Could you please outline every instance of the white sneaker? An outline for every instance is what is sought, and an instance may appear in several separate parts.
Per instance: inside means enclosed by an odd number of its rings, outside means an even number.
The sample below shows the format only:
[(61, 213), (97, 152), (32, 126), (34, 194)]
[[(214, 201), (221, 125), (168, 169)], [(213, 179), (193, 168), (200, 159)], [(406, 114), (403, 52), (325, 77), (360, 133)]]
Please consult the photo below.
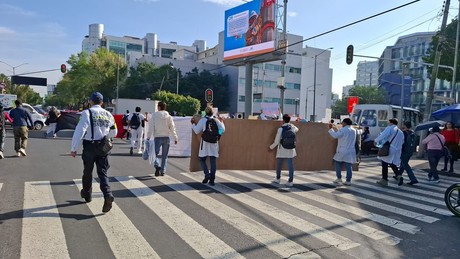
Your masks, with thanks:
[(289, 187), (293, 187), (293, 182), (286, 182), (286, 186)]
[(275, 179), (272, 180), (271, 183), (278, 184), (280, 184), (280, 179), (275, 178)]
[(22, 147), (20, 150), (19, 148), (19, 153), (23, 156), (27, 156), (26, 152)]
[(141, 154), (143, 153), (142, 150), (137, 150), (139, 151), (136, 153)]
[(3, 159), (4, 157), (3, 153), (4, 152), (0, 151), (0, 159)]
[(342, 185), (343, 181), (342, 183), (342, 179), (338, 179), (338, 178), (332, 182), (334, 183), (332, 184), (341, 185)]
[(349, 181), (344, 182), (346, 183), (342, 183), (347, 186), (351, 186), (351, 182)]
[(22, 156), (20, 152), (17, 152), (16, 156), (19, 157), (21, 157)]

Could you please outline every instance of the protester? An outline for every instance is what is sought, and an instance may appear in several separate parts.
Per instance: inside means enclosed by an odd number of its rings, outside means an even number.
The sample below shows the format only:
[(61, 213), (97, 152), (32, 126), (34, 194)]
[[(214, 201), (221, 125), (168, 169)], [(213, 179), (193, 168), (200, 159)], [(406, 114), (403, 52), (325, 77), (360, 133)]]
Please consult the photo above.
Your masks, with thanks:
[(402, 175), (405, 169), (410, 180), (408, 185), (413, 185), (419, 183), (415, 176), (411, 167), (409, 164), (409, 161), (413, 154), (416, 150), (416, 137), (415, 132), (411, 129), (412, 125), (410, 121), (406, 121), (403, 125), (402, 129), (404, 134), (404, 142), (402, 147), (401, 156), (401, 164), (398, 172), (396, 176), (397, 181), (399, 186), (403, 185), (403, 179)]
[[(345, 184), (346, 185), (351, 185), (352, 173), (352, 164), (357, 163), (356, 155), (356, 151), (355, 147), (357, 134), (355, 129), (351, 126), (352, 122), (350, 118), (345, 118), (342, 122), (342, 127), (338, 131), (334, 124), (329, 123), (329, 134), (334, 138), (339, 140), (337, 145), (336, 152), (333, 158), (335, 162), (336, 176), (336, 180), (333, 181), (334, 184), (339, 185)], [(346, 177), (346, 182), (343, 184), (341, 170), (344, 163), (347, 172)]]
[(52, 106), (48, 113), (48, 117), (46, 121), (47, 122), (48, 128), (45, 134), (45, 138), (51, 134), (51, 132), (54, 138), (56, 137), (56, 132), (55, 134), (56, 128), (56, 124), (57, 126), (58, 119), (61, 115), (59, 111), (56, 107)]
[[(219, 156), (219, 139), (222, 134), (225, 130), (225, 126), (221, 117), (213, 118), (213, 111), (212, 107), (206, 107), (205, 112), (206, 116), (202, 118), (197, 122), (195, 118), (191, 119), (192, 126), (192, 130), (197, 134), (202, 133), (202, 139), (200, 142), (199, 154), (198, 155), (200, 159), (200, 163), (204, 173), (204, 178), (202, 182), (205, 184), (209, 182), (210, 186), (215, 184), (216, 164), (216, 160)], [(209, 171), (206, 162), (208, 156), (210, 160), (210, 169)]]
[(123, 116), (122, 118), (123, 132), (121, 136), (121, 140), (122, 139), (126, 136), (126, 140), (130, 140), (129, 123), (129, 119), (128, 119), (130, 114), (129, 110), (126, 110), (126, 112)]
[(295, 139), (298, 128), (294, 125), (290, 123), (291, 118), (288, 114), (284, 114), (283, 117), (284, 124), (280, 127), (278, 129), (273, 143), (269, 146), (269, 150), (272, 150), (278, 146), (276, 156), (277, 160), (276, 173), (276, 178), (271, 182), (273, 183), (280, 184), (281, 172), (281, 168), (284, 160), (287, 160), (288, 168), (289, 172), (289, 176), (288, 180), (286, 184), (287, 187), (293, 187), (293, 182), (294, 172), (293, 159), (296, 155), (295, 145)]
[(142, 154), (143, 135), (146, 118), (141, 112), (141, 108), (136, 106), (135, 111), (135, 112), (131, 114), (128, 118), (129, 122), (131, 136), (131, 140), (130, 155), (133, 155), (133, 149), (136, 148), (136, 142), (137, 144), (138, 152), (136, 153), (141, 154)]
[(15, 150), (18, 157), (22, 156), (26, 156), (26, 150), (28, 138), (28, 130), (33, 128), (33, 122), (30, 114), (27, 110), (23, 108), (20, 100), (16, 100), (15, 103), (16, 107), (10, 111), (10, 115), (13, 120), (13, 128), (15, 143)]
[(445, 127), (441, 132), (445, 139), (445, 144), (449, 150), (452, 156), (451, 157), (445, 156), (444, 161), (444, 168), (440, 171), (447, 171), (448, 164), (450, 161), (450, 167), (448, 173), (453, 173), (454, 172), (453, 168), (454, 162), (458, 155), (458, 147), (460, 139), (459, 130), (455, 128), (455, 125), (450, 121), (446, 123)]
[(3, 155), (4, 150), (4, 146), (6, 134), (6, 127), (5, 129), (6, 120), (5, 113), (3, 109), (3, 107), (0, 103), (0, 159), (3, 159), (4, 157), (4, 153)]
[[(174, 143), (177, 144), (178, 142), (178, 137), (176, 132), (176, 128), (172, 117), (166, 110), (166, 103), (160, 101), (157, 106), (158, 111), (154, 113), (150, 121), (147, 135), (147, 139), (154, 139), (155, 160), (154, 163), (155, 172), (155, 176), (164, 176), (165, 172), (166, 172), (167, 162), (170, 144), (170, 140), (169, 135), (172, 135), (174, 138)], [(162, 152), (161, 157), (162, 157), (160, 165), (158, 155), (161, 147)]]
[(440, 183), (437, 167), (440, 159), (444, 154), (443, 147), (444, 149), (445, 140), (444, 136), (440, 134), (440, 130), (438, 126), (436, 126), (431, 129), (431, 134), (426, 137), (426, 138), (422, 140), (422, 144), (427, 146), (426, 151), (427, 149), (427, 153), (430, 169), (428, 176), (428, 181), (432, 183)]
[(398, 175), (399, 171), (398, 167), (400, 166), (402, 146), (404, 142), (404, 135), (402, 131), (397, 128), (398, 120), (393, 118), (389, 120), (388, 125), (385, 129), (374, 141), (376, 146), (380, 147), (388, 141), (390, 143), (389, 154), (386, 156), (378, 156), (377, 158), (381, 160), (382, 172), (382, 178), (376, 183), (382, 186), (388, 186), (388, 166), (391, 167), (395, 175)]
[(104, 204), (101, 212), (107, 213), (112, 208), (112, 204), (114, 200), (109, 184), (109, 179), (107, 173), (109, 167), (108, 154), (101, 155), (99, 151), (101, 142), (102, 144), (107, 138), (111, 138), (117, 136), (117, 130), (114, 118), (111, 113), (101, 107), (103, 103), (103, 96), (98, 91), (91, 95), (89, 102), (91, 106), (89, 109), (82, 111), (79, 123), (77, 125), (72, 139), (71, 156), (75, 157), (82, 138), (83, 140), (83, 145), (82, 158), (84, 167), (83, 171), (82, 182), (83, 187), (80, 193), (81, 197), (87, 202), (91, 202), (92, 184), (93, 179), (92, 175), (94, 164), (96, 164), (97, 172), (100, 182), (100, 188), (104, 197)]

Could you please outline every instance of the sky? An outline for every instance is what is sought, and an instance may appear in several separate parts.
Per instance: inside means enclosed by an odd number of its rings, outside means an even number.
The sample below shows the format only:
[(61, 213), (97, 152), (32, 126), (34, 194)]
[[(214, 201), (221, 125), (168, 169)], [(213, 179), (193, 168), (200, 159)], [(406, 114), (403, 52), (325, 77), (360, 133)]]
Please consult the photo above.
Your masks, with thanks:
[[(60, 68), (60, 64), (65, 63), (72, 54), (77, 54), (82, 51), (81, 42), (88, 33), (90, 24), (99, 23), (104, 24), (105, 35), (143, 37), (148, 33), (156, 33), (160, 42), (174, 41), (181, 45), (191, 45), (196, 40), (206, 40), (208, 47), (214, 47), (218, 42), (218, 33), (224, 29), (224, 10), (243, 4), (249, 0), (88, 0), (68, 1), (42, 0), (38, 1), (24, 0), (1, 0), (0, 5), (0, 73), (12, 76), (14, 68), (16, 74), (35, 72)], [(354, 45), (354, 53), (359, 55), (380, 56), (386, 46), (394, 45), (398, 37), (418, 32), (437, 31), (441, 25), (444, 0), (422, 0), (363, 22), (319, 37), (315, 36), (345, 25), (414, 1), (410, 0), (325, 0), (321, 1), (301, 0), (288, 0), (287, 32), (313, 39), (303, 42), (303, 46), (326, 49), (332, 47), (330, 65), (333, 70), (333, 80), (332, 91), (341, 95), (343, 86), (352, 84), (356, 77), (356, 67), (359, 61), (366, 60), (371, 61), (375, 60), (354, 57), (352, 65), (347, 65), (345, 61), (346, 48), (350, 44)], [(48, 78), (48, 84), (55, 84), (63, 77), (60, 71), (27, 75)], [(457, 17), (459, 2), (451, 0), (448, 22)]]

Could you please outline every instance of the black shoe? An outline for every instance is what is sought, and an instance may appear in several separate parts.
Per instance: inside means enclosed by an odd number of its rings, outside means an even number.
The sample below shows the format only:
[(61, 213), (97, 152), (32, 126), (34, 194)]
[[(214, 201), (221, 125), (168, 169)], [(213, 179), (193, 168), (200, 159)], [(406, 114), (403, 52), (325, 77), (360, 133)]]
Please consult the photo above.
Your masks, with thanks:
[(447, 172), (449, 173), (453, 173), (454, 172), (453, 169), (451, 169)]
[(162, 168), (158, 167), (155, 167), (155, 176), (159, 176), (160, 174), (160, 169)]
[(214, 186), (215, 186), (215, 184), (214, 180), (210, 180), (209, 183), (209, 185)]
[(205, 177), (202, 181), (203, 185), (204, 184), (208, 183), (209, 179), (209, 176), (205, 176)]
[(397, 178), (398, 182), (398, 186), (404, 185), (403, 184), (403, 178), (404, 177), (401, 176), (397, 177), (398, 179)]
[(80, 193), (82, 198), (84, 198), (87, 203), (88, 203), (92, 201), (91, 192), (86, 192), (82, 189)]
[(410, 185), (414, 185), (420, 182), (416, 181), (411, 181), (406, 184)]
[(130, 151), (130, 155), (133, 155), (133, 148), (131, 146)]
[(166, 173), (162, 172), (161, 171), (160, 176), (164, 176), (165, 174)]
[(447, 171), (447, 168), (444, 168), (440, 171), (445, 172)]
[(393, 178), (398, 181), (398, 177), (395, 175), (394, 174)]
[(105, 198), (104, 203), (102, 210), (103, 213), (106, 213), (110, 211), (112, 207), (112, 204), (114, 200), (114, 197), (110, 196), (112, 197), (109, 197)]

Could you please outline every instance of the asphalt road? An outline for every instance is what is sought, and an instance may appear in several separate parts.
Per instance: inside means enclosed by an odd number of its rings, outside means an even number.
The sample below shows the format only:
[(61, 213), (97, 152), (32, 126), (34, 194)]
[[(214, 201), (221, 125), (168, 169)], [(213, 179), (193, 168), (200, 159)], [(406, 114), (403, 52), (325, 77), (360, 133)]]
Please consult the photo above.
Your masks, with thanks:
[[(12, 135), (9, 131), (5, 147), (5, 159), (0, 160), (0, 258), (221, 258), (457, 258), (460, 251), (460, 218), (453, 217), (444, 205), (443, 192), (457, 178), (445, 177), (439, 185), (431, 185), (424, 181), (425, 172), (417, 171), (420, 182), (417, 186), (397, 186), (393, 181), (387, 188), (374, 185), (380, 174), (380, 165), (374, 157), (364, 159), (359, 172), (355, 172), (351, 187), (336, 187), (330, 184), (336, 173), (329, 171), (312, 172), (304, 171), (296, 172), (293, 189), (270, 184), (275, 172), (269, 171), (241, 171), (233, 170), (219, 171), (215, 187), (201, 184), (202, 174), (188, 172), (189, 158), (170, 158), (166, 177), (153, 177), (151, 166), (138, 155), (129, 156), (129, 146), (125, 141), (117, 140), (110, 161), (111, 186), (115, 197), (115, 206), (108, 214), (101, 214), (103, 200), (95, 191), (92, 203), (85, 203), (79, 196), (79, 182), (83, 168), (81, 158), (72, 158), (69, 154), (71, 133), (62, 132), (59, 138), (43, 139), (43, 132), (31, 132), (26, 157), (15, 157)], [(287, 173), (283, 172), (282, 184), (287, 180)], [(99, 189), (95, 182), (94, 191)]]

